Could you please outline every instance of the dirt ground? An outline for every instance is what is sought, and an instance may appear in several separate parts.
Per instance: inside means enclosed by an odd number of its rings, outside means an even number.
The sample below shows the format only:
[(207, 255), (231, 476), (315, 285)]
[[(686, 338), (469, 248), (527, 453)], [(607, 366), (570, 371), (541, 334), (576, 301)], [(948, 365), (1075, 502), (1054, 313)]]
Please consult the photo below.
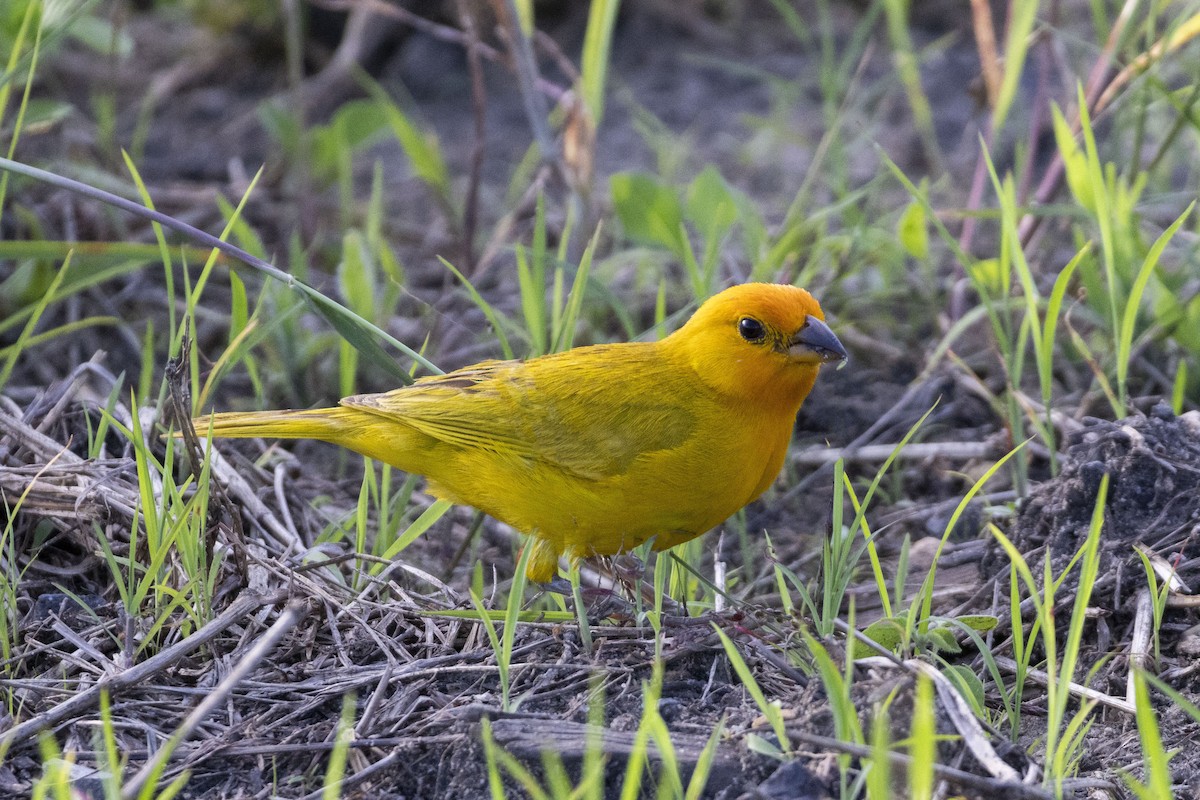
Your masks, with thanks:
[[(302, 443), (262, 459), (258, 443), (227, 445), (208, 536), (230, 548), (214, 600), (215, 621), (198, 637), (186, 620), (158, 632), (125, 615), (96, 544), (96, 529), (127, 537), (140, 491), (129, 444), (112, 433), (105, 457), (89, 460), (83, 447), (119, 374), (139, 375), (143, 320), (163, 317), (161, 270), (96, 285), (84, 298), (134, 326), (80, 331), (61, 348), (20, 361), (0, 401), (0, 488), (9, 499), (31, 488), (13, 525), (17, 553), (36, 553), (16, 592), (20, 641), (3, 684), (19, 701), (0, 721), (1, 730), (37, 717), (76, 758), (76, 789), (99, 797), (93, 741), (98, 687), (110, 688), (118, 743), (132, 773), (288, 612), (292, 626), (180, 749), (165, 776), (191, 770), (183, 797), (304, 797), (319, 789), (345, 695), (357, 698), (345, 798), (483, 797), (489, 790), (481, 725), (488, 719), (496, 741), (542, 775), (541, 751), (551, 743), (572, 775), (584, 764), (589, 705), (603, 702), (608, 786), (619, 788), (655, 663), (655, 637), (621, 600), (606, 607), (588, 656), (575, 625), (543, 622), (519, 626), (512, 665), (513, 709), (503, 710), (493, 651), (479, 624), (430, 612), (470, 608), (467, 591), (475, 561), (512, 573), (511, 532), (457, 508), (360, 595), (337, 568), (281, 554), (291, 535), (311, 549), (329, 520), (355, 508), (361, 473), (326, 447)], [(206, 32), (169, 15), (126, 12), (134, 55), (115, 61), (80, 47), (62, 47), (39, 67), (38, 95), (68, 100), (77, 112), (52, 129), (27, 136), (16, 157), (63, 171), (81, 162), (117, 169), (93, 115), (97, 96), (112, 96), (116, 142), (146, 134), (138, 165), (160, 208), (206, 230), (220, 230), (215, 194), (235, 197), (262, 162), (269, 168), (245, 215), (270, 254), (284, 254), (297, 232), (317, 261), (339, 237), (335, 191), (319, 191), (282, 161), (258, 120), (261, 106), (287, 98), (285, 62), (270, 37)], [(1085, 663), (1093, 689), (1123, 699), (1145, 576), (1135, 543), (1164, 555), (1191, 588), (1200, 587), (1200, 419), (1195, 411), (1176, 417), (1148, 391), (1128, 420), (1101, 420), (1066, 408), (1060, 474), (1051, 480), (1048, 454), (1029, 448), (1030, 494), (1022, 503), (1000, 476), (968, 510), (942, 556), (937, 610), (945, 615), (994, 614), (1003, 622), (987, 639), (1001, 653), (1008, 623), (1006, 558), (984, 526), (995, 521), (1034, 566), (1049, 552), (1056, 575), (1084, 540), (1103, 474), (1109, 477), (1100, 577), (1092, 587)], [(816, 49), (798, 47), (764, 2), (717, 6), (729, 15), (682, 14), (663, 2), (624, 11), (614, 40), (611, 107), (597, 136), (597, 181), (618, 170), (658, 169), (682, 153), (688, 164), (713, 164), (778, 220), (805, 178), (824, 130)], [(705, 797), (798, 799), (839, 796), (834, 720), (819, 680), (796, 668), (796, 624), (779, 610), (766, 562), (750, 565), (746, 606), (721, 615), (667, 620), (659, 705), (686, 780), (715, 726), (724, 726)], [(939, 323), (911, 305), (863, 307), (840, 288), (822, 302), (853, 353), (850, 368), (825, 371), (797, 421), (797, 453), (896, 442), (932, 406), (922, 441), (988, 445), (962, 458), (953, 449), (901, 463), (872, 514), (884, 557), (893, 564), (905, 536), (913, 539), (911, 575), (970, 483), (1011, 446), (1004, 425), (974, 386), (948, 367), (922, 372)], [(463, 258), (456, 237), (395, 143), (379, 143), (358, 164), (364, 191), (378, 160), (388, 209), (387, 232), (406, 268), (406, 293), (391, 332), (413, 344), (429, 338), (431, 358), (448, 369), (495, 354), (482, 313), (450, 284), (436, 257)], [(387, 88), (404, 91), (437, 135), (458, 187), (472, 159), (470, 81), (461, 47), (403, 28), (371, 52), (367, 67)], [(979, 73), (966, 20), (953, 11), (916, 18), (911, 35), (933, 50), (923, 72), (952, 186), (968, 186), (982, 117), (964, 77)], [(770, 531), (778, 559), (802, 574), (813, 569), (830, 514), (832, 469), (800, 458), (767, 497), (746, 510), (747, 529)], [(505, 70), (489, 65), (480, 230), (489, 230), (505, 211), (506, 182), (531, 141), (518, 90)], [(148, 227), (93, 203), (35, 184), (9, 189), (30, 208), (44, 239), (154, 241)], [(1099, 706), (1069, 797), (1126, 796), (1120, 770), (1141, 775), (1135, 719), (1117, 706)], [(893, 85), (873, 103), (848, 180), (864, 184), (881, 169), (874, 141), (903, 168), (918, 173), (927, 166), (902, 93)], [(1156, 673), (1193, 702), (1200, 702), (1198, 610), (1170, 607), (1163, 618)], [(749, 735), (774, 736), (723, 651), (712, 622), (737, 639), (760, 685), (781, 707), (799, 756), (786, 764), (751, 749)], [(872, 706), (896, 689), (895, 739), (905, 735), (913, 672), (881, 658), (858, 671), (854, 690), (865, 725)], [(997, 783), (956, 738), (939, 747), (952, 797), (1043, 796), (1035, 790)], [(1200, 796), (1200, 727), (1175, 708), (1160, 721), (1180, 797)], [(989, 737), (1004, 761), (1024, 776), (1041, 758), (1045, 697), (1031, 688), (1016, 741), (1000, 730)], [(42, 769), (33, 733), (14, 742), (0, 769), (0, 796), (23, 796)], [(548, 5), (544, 29), (565, 52), (577, 52), (585, 17), (569, 4)], [(519, 299), (508, 254), (483, 274), (479, 287), (500, 309), (515, 310)], [(330, 375), (267, 389), (280, 406), (332, 402)], [(628, 310), (644, 328), (653, 324), (653, 292), (636, 285), (636, 271), (614, 268), (608, 288), (619, 298), (650, 298)], [(354, 87), (309, 80), (310, 118), (320, 120)], [(894, 67), (881, 41), (860, 64), (862, 84), (881, 84)], [(194, 340), (200, 354), (218, 352), (228, 332), (201, 317)], [(158, 657), (131, 678), (131, 648), (146, 636), (159, 637)], [(215, 400), (226, 408), (253, 394), (247, 377), (233, 376)], [(861, 621), (876, 615), (866, 574), (850, 589)], [(877, 184), (875, 203), (901, 208), (909, 199), (899, 186)], [(743, 559), (733, 539), (710, 534), (711, 548), (736, 566)], [(862, 9), (837, 3), (833, 28), (850, 34)], [(3, 238), (32, 236), (32, 224), (5, 216)], [(649, 146), (640, 109), (651, 111), (666, 131)], [(946, 660), (980, 669), (979, 653), (969, 645)], [(871, 477), (877, 464), (850, 462), (855, 477)], [(383, 376), (365, 379), (361, 392), (389, 388)], [(1064, 585), (1057, 600), (1068, 610), (1078, 586)], [(310, 281), (329, 289), (333, 278), (313, 272)], [(731, 278), (744, 277), (746, 264), (728, 263)], [(747, 159), (758, 144), (770, 160)]]

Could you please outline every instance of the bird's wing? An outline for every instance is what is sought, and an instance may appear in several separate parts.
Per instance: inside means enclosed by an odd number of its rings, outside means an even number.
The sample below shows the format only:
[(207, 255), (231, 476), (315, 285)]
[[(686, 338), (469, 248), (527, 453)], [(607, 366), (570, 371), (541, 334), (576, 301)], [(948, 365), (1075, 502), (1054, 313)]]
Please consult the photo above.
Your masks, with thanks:
[(695, 431), (696, 415), (688, 405), (689, 393), (684, 378), (662, 374), (661, 364), (635, 349), (615, 354), (604, 348), (590, 348), (528, 362), (489, 361), (444, 375), (421, 379), (412, 385), (387, 393), (346, 398), (342, 403), (396, 419), (437, 440), (465, 449), (478, 449), (548, 463), (583, 478), (598, 480), (624, 473), (639, 456), (680, 446)]

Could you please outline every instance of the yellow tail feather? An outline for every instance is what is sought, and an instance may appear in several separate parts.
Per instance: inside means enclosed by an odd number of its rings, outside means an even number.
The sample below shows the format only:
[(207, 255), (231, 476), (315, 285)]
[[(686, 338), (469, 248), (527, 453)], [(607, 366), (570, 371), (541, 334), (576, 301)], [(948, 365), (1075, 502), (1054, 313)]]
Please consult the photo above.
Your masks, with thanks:
[(199, 436), (205, 437), (211, 429), (213, 438), (256, 438), (313, 439), (328, 442), (391, 465), (405, 471), (429, 474), (431, 466), (428, 454), (434, 442), (429, 437), (406, 425), (399, 418), (382, 416), (365, 409), (344, 406), (306, 410), (249, 412), (226, 412), (192, 419)]
[(214, 438), (309, 438), (341, 444), (347, 429), (347, 408), (324, 408), (298, 411), (228, 412), (194, 418), (192, 421), (199, 435), (204, 437), (210, 430)]

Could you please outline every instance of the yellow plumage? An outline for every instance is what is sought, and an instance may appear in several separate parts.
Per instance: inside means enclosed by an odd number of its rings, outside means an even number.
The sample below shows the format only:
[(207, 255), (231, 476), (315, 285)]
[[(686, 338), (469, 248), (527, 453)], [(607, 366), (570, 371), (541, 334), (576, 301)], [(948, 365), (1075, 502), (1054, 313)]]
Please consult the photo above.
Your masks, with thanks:
[[(346, 397), (338, 408), (217, 414), (210, 418), (214, 437), (312, 438), (330, 442), (427, 478), (432, 494), (475, 507), (538, 539), (527, 570), (531, 580), (546, 582), (553, 578), (560, 553), (573, 557), (624, 552), (653, 537), (658, 550), (703, 534), (762, 493), (778, 474), (788, 447), (796, 413), (814, 383), (820, 363), (845, 358), (844, 349), (825, 325), (819, 305), (804, 289), (774, 284), (748, 284), (727, 289), (704, 303), (687, 324), (663, 341), (590, 346), (525, 361), (488, 361), (386, 393)], [(210, 417), (194, 420), (201, 433), (209, 427)]]

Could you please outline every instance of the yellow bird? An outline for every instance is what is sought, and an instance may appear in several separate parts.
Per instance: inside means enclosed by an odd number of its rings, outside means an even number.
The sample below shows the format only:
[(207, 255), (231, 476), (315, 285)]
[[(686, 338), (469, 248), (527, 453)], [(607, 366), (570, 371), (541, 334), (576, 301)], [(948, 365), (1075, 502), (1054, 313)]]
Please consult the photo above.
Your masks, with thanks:
[(787, 285), (752, 283), (728, 288), (704, 302), (686, 324), (662, 341), (588, 346), (524, 361), (487, 361), (385, 393), (346, 397), (337, 408), (219, 414), (194, 420), (198, 429), (220, 437), (310, 438), (333, 443), (426, 478), (431, 494), (481, 510), (534, 538), (527, 577), (543, 584), (554, 577), (561, 554), (573, 558), (620, 553), (653, 539), (657, 551), (698, 537), (762, 494), (778, 475), (790, 443), (796, 414), (824, 363), (846, 359), (846, 351), (825, 322), (820, 306), (806, 290)]

